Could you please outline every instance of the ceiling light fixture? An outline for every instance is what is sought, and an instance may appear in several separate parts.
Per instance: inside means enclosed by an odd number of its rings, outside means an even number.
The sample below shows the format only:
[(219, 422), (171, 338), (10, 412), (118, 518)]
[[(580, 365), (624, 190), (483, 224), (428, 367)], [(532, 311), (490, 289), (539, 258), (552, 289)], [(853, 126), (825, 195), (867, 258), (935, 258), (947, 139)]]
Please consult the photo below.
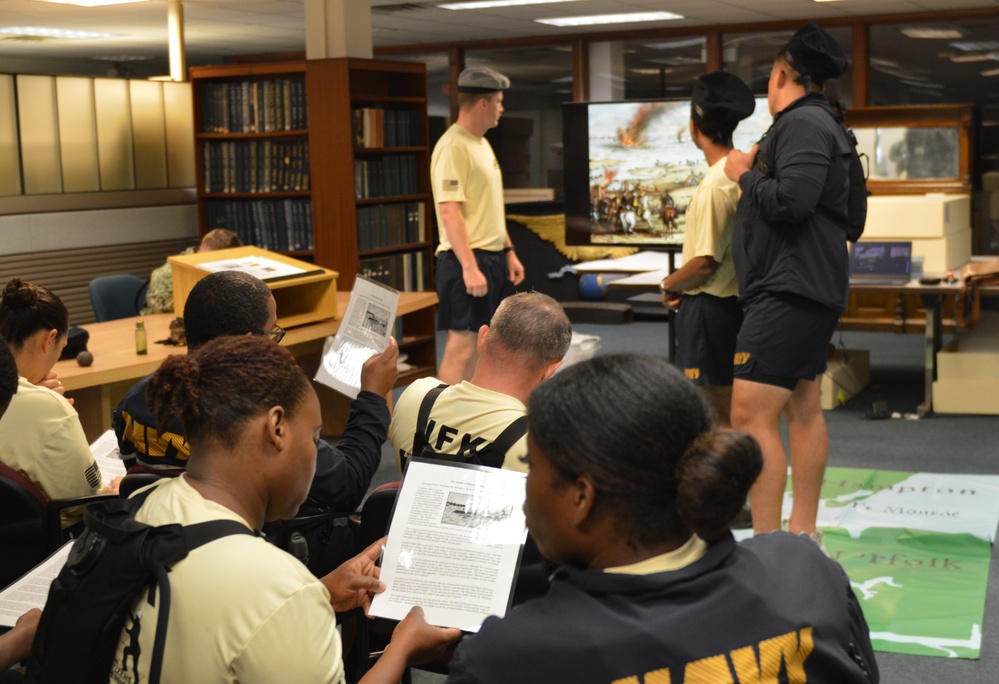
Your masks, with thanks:
[(38, 0), (38, 1), (56, 4), (64, 4), (91, 8), (93, 7), (144, 2), (149, 0)]
[(980, 76), (987, 77), (995, 76), (999, 75), (999, 68), (991, 69), (980, 72)]
[(956, 29), (935, 28), (908, 27), (900, 29), (900, 32), (907, 37), (914, 39), (929, 39), (933, 40), (942, 39), (959, 39), (963, 37), (962, 32)]
[(635, 12), (630, 13), (581, 16), (559, 17), (533, 20), (538, 23), (559, 27), (572, 27), (598, 25), (628, 23), (650, 22), (683, 19), (683, 15), (667, 12)]
[(986, 61), (999, 61), (999, 52), (990, 52), (986, 53), (969, 55), (955, 55), (948, 58), (955, 63), (966, 63)]
[(503, 7), (570, 2), (575, 2), (580, 0), (475, 0), (466, 2), (457, 2), (437, 5), (438, 8), (452, 10), (466, 10), (483, 9)]
[(30, 27), (16, 26), (14, 27), (4, 27), (0, 28), (0, 34), (20, 36), (33, 36), (53, 38), (76, 39), (84, 39), (107, 38), (115, 37), (115, 34), (84, 31), (79, 31), (47, 28), (45, 27)]

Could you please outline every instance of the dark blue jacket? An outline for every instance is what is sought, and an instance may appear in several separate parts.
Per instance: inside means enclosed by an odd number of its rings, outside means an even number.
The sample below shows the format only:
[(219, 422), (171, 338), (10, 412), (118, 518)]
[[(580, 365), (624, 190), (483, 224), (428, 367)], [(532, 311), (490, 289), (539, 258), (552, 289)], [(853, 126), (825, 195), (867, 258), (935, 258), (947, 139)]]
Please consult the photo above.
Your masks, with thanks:
[(746, 683), (778, 680), (778, 675), (792, 670), (800, 674), (786, 679), (814, 684), (874, 684), (880, 680), (866, 622), (844, 571), (808, 539), (776, 531), (736, 544), (730, 534), (711, 546), (704, 557), (681, 570), (645, 575), (631, 575), (565, 568), (559, 571), (547, 595), (513, 608), (504, 619), (487, 618), (478, 634), (463, 640), (452, 663), (448, 684), (521, 684), (641, 682), (680, 684), (693, 681)]
[(772, 127), (761, 143), (753, 168), (739, 179), (742, 195), (737, 210), (733, 239), (733, 258), (742, 298), (749, 299), (763, 292), (793, 293), (838, 311), (846, 310), (848, 301), (847, 200), (849, 189), (848, 172), (851, 144), (822, 93), (809, 93), (779, 112)]

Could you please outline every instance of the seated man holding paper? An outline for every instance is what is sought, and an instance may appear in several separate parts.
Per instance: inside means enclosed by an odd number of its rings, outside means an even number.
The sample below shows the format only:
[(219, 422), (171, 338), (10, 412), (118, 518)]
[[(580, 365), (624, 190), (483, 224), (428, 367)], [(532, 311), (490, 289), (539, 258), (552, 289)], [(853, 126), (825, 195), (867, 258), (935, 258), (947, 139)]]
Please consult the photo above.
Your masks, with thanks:
[(412, 383), (403, 393), (396, 404), (389, 434), (403, 470), (408, 459), (415, 454), (524, 471), (523, 457), (526, 452), (525, 404), (531, 391), (557, 370), (570, 345), (571, 325), (561, 306), (552, 298), (539, 292), (517, 293), (503, 300), (489, 324), (481, 327), (477, 334), (478, 361), (471, 379), (452, 386), (443, 385), (437, 378), (425, 378)]
[[(385, 397), (392, 387), (398, 374), (396, 366), (398, 349), (394, 342), (383, 353), (371, 357), (364, 365), (361, 378), (362, 391), (352, 403), (349, 417), (338, 449), (319, 439), (316, 472), (303, 512), (317, 513), (321, 510), (352, 511), (359, 505), (381, 461), (381, 446), (385, 440), (390, 417)], [(197, 283), (188, 297), (184, 311), (186, 333), (190, 351), (218, 337), (229, 335), (267, 335), (279, 342), (284, 333), (277, 325), (276, 303), (267, 285), (255, 277), (237, 271), (224, 271), (208, 275)], [(191, 450), (179, 417), (169, 422), (166, 431), (160, 432), (147, 400), (147, 387), (152, 376), (147, 376), (130, 389), (114, 412), (114, 426), (122, 456), (147, 469), (173, 474), (186, 467)], [(311, 534), (306, 532), (310, 553), (309, 567), (318, 573), (330, 570), (348, 556), (353, 547), (349, 530), (344, 523), (329, 531), (322, 526)]]

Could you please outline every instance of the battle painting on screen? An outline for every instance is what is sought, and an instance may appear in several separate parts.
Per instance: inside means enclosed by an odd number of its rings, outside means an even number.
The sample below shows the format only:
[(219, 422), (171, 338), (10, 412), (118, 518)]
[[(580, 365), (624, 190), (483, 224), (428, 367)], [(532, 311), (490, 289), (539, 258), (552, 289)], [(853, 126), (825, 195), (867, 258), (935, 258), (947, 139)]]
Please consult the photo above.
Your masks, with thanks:
[[(566, 128), (577, 132), (577, 141), (567, 140), (566, 167), (567, 232), (575, 233), (575, 239), (568, 240), (570, 244), (657, 245), (680, 245), (684, 241), (687, 205), (708, 168), (703, 154), (690, 139), (690, 100), (576, 104), (566, 106), (566, 116), (577, 120)], [(756, 112), (739, 126), (734, 137), (735, 148), (747, 150), (762, 136), (771, 122), (765, 98), (758, 98)], [(588, 152), (587, 216), (580, 216), (583, 205), (579, 184), (582, 174), (578, 168), (570, 170), (570, 158), (581, 160), (579, 134), (585, 132)]]

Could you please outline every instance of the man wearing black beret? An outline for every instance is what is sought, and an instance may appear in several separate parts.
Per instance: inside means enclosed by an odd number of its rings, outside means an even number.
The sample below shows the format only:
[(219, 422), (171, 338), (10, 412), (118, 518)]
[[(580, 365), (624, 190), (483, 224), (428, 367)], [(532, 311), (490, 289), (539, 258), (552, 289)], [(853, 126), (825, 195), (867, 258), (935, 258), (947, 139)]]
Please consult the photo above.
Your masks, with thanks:
[(782, 414), (787, 419), (794, 501), (787, 529), (819, 538), (815, 526), (820, 489), (828, 453), (828, 436), (820, 404), (819, 381), (826, 367), (827, 347), (848, 298), (847, 228), (848, 166), (852, 146), (821, 89), (828, 80), (840, 77), (849, 65), (841, 48), (822, 28), (810, 23), (800, 28), (774, 60), (768, 85), (768, 104), (775, 121), (763, 139), (747, 153), (734, 151), (728, 155), (725, 171), (742, 188), (733, 241), (733, 252), (744, 316), (736, 347), (732, 405), (732, 426), (747, 431), (761, 443), (765, 465), (750, 495), (755, 532), (768, 532), (781, 527), (781, 508), (787, 477), (787, 461), (778, 426)]
[(751, 89), (736, 76), (723, 70), (701, 76), (695, 83), (691, 108), (690, 128), (691, 139), (704, 154), (710, 167), (695, 191), (687, 208), (686, 233), (683, 248), (683, 265), (661, 281), (660, 288), (664, 304), (677, 310), (675, 321), (677, 344), (675, 362), (694, 383), (703, 387), (714, 405), (722, 425), (729, 426), (735, 343), (742, 320), (742, 310), (738, 300), (738, 285), (732, 258), (732, 238), (737, 205), (741, 194), (738, 184), (726, 177), (724, 169), (726, 156), (733, 149), (732, 136), (739, 122), (753, 114), (756, 105)]

